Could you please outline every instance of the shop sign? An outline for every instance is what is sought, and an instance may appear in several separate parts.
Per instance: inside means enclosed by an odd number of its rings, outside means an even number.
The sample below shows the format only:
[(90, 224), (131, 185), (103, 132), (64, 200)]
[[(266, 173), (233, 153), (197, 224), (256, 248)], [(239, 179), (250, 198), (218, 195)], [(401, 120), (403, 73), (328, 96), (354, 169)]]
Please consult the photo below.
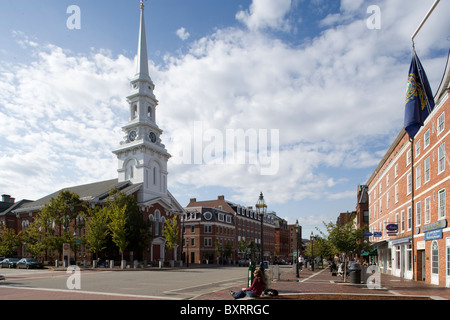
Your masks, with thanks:
[(382, 232), (374, 232), (373, 235), (375, 237), (382, 237)]
[(364, 232), (363, 235), (365, 237), (369, 237), (373, 235), (371, 232)]
[(386, 230), (389, 232), (396, 232), (394, 233), (398, 232), (398, 225), (396, 224), (390, 224), (386, 226)]
[(440, 239), (444, 236), (443, 235), (442, 229), (437, 229), (439, 230), (433, 230), (425, 233), (425, 240), (431, 240)]
[(417, 250), (425, 250), (425, 241), (417, 241)]
[(447, 220), (445, 219), (439, 221), (434, 223), (428, 224), (422, 227), (422, 232), (426, 232), (438, 229), (442, 229), (447, 227)]

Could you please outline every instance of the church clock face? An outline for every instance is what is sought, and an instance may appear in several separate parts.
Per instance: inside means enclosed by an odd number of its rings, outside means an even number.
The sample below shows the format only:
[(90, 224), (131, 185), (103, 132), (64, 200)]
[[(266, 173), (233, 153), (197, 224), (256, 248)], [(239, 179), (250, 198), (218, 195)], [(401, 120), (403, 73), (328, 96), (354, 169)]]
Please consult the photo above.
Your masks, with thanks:
[(150, 132), (149, 137), (151, 141), (151, 142), (155, 143), (157, 139), (155, 134), (154, 132)]
[(135, 132), (134, 130), (130, 132), (128, 137), (130, 141), (134, 141), (135, 140), (137, 135), (136, 130)]

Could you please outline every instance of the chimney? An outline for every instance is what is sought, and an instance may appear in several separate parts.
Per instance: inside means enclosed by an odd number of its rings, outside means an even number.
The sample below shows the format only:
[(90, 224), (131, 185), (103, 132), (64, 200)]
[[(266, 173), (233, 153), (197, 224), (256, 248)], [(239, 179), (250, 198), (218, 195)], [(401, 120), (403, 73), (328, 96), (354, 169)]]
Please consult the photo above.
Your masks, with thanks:
[(3, 194), (2, 197), (2, 201), (6, 203), (13, 203), (15, 202), (15, 198), (11, 198), (11, 196), (6, 194)]
[(224, 195), (219, 195), (218, 198), (218, 200), (224, 200)]
[(190, 198), (190, 203), (195, 203), (196, 201), (197, 203), (196, 198)]

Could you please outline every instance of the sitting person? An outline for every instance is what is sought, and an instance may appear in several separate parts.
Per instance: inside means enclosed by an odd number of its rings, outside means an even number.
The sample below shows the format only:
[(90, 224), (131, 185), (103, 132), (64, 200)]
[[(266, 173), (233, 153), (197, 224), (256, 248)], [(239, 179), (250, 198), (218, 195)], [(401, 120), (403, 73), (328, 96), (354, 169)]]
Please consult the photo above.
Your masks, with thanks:
[(237, 292), (230, 291), (230, 294), (236, 299), (244, 298), (246, 296), (250, 296), (248, 297), (255, 298), (261, 296), (261, 295), (265, 288), (266, 282), (265, 284), (264, 274), (261, 269), (256, 269), (254, 273), (255, 278), (254, 279), (251, 287), (249, 288), (241, 288), (243, 289)]

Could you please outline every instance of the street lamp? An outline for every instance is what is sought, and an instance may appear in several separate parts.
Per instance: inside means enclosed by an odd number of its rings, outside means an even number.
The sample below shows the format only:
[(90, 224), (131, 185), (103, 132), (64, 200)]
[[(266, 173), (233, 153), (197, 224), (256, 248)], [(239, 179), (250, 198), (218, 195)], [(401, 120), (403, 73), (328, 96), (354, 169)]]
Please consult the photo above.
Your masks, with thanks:
[(312, 231), (310, 236), (311, 246), (311, 254), (312, 258), (311, 271), (314, 271), (314, 257), (313, 244), (315, 239), (315, 235), (314, 237), (313, 233)]
[(296, 269), (296, 277), (299, 278), (299, 243), (300, 231), (300, 227), (297, 218), (295, 226), (296, 236), (296, 250), (297, 254)]
[(260, 269), (262, 270), (264, 269), (263, 254), (263, 219), (267, 209), (267, 205), (265, 203), (263, 193), (261, 192), (258, 200), (256, 204), (256, 208), (257, 212), (258, 213), (261, 220), (261, 233), (260, 238), (261, 236), (260, 245), (260, 254), (261, 262)]

